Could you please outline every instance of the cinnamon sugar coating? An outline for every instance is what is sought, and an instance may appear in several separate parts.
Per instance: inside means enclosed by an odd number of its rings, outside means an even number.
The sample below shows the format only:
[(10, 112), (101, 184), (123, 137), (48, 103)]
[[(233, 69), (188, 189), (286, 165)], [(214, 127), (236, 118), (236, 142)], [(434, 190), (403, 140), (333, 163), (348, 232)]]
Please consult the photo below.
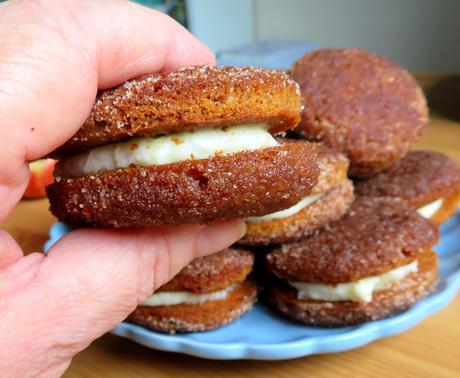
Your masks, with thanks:
[[(323, 144), (319, 144), (317, 165), (320, 171), (317, 184), (314, 187), (311, 194), (317, 194), (326, 192), (347, 182), (347, 175), (349, 167), (349, 161), (344, 154), (343, 154), (330, 148)], [(296, 143), (304, 143), (297, 140)], [(294, 140), (287, 140), (292, 143)]]
[(209, 330), (223, 326), (235, 320), (251, 309), (256, 301), (257, 297), (257, 287), (252, 281), (246, 281), (235, 288), (225, 299), (221, 300), (208, 301), (200, 304), (181, 304), (170, 306), (158, 306), (154, 307), (138, 306), (134, 312), (127, 319), (128, 322), (135, 323), (158, 332), (173, 333), (196, 332)]
[[(317, 163), (319, 171), (318, 181), (312, 190), (311, 195), (316, 194), (323, 193), (346, 182), (348, 178), (349, 161), (344, 154), (330, 148), (326, 145), (322, 143), (314, 143), (317, 147)], [(301, 144), (306, 142), (305, 140), (288, 138), (276, 138), (277, 142), (282, 145), (289, 144)]]
[(251, 271), (254, 263), (254, 256), (252, 252), (239, 248), (231, 247), (213, 255), (197, 258), (190, 263), (177, 275), (170, 281), (158, 289), (157, 292), (166, 291), (186, 291), (198, 294), (202, 294), (221, 290), (235, 283), (243, 282)]
[(459, 207), (460, 201), (460, 186), (456, 191), (444, 197), (443, 198), (442, 206), (431, 218), (432, 221), (439, 225), (443, 223), (453, 216), (457, 211)]
[(132, 137), (147, 136), (203, 127), (222, 127), (238, 124), (267, 123), (272, 134), (295, 127), (300, 121), (301, 100), (299, 94), (298, 85), (283, 72), (251, 67), (222, 67), (196, 66), (168, 73), (150, 75), (128, 81), (115, 88), (100, 92), (88, 118), (77, 133), (69, 141), (49, 155), (60, 158), (101, 145), (122, 141)]
[(290, 281), (313, 282), (328, 284), (349, 283), (366, 277), (378, 275), (414, 260), (421, 253), (430, 249), (438, 241), (439, 231), (435, 224), (429, 220), (422, 217), (413, 210), (404, 208), (404, 202), (395, 199), (363, 197), (356, 199), (345, 215), (339, 220), (315, 232), (310, 236), (292, 244), (285, 244), (269, 253), (266, 258), (266, 263), (268, 270), (280, 278)]
[(350, 180), (346, 180), (344, 183), (330, 190), (323, 196), (316, 201), (292, 216), (260, 223), (247, 223), (247, 231), (244, 237), (238, 241), (238, 245), (251, 246), (259, 246), (286, 243), (295, 241), (310, 234), (316, 230), (341, 217), (346, 211), (353, 201), (354, 197), (353, 192), (353, 185)]
[(418, 150), (420, 151), (412, 151), (406, 156), (388, 169), (369, 179), (355, 182), (356, 191), (357, 195), (375, 197), (396, 197), (402, 199), (407, 202), (409, 206), (416, 209), (432, 202), (440, 198), (448, 197), (460, 190), (460, 167), (458, 163), (448, 156), (439, 152)]
[(438, 280), (438, 265), (436, 253), (428, 251), (421, 254), (417, 257), (419, 270), (410, 274), (400, 281), (390, 284), (388, 288), (374, 293), (372, 301), (367, 303), (355, 301), (338, 301), (302, 300), (297, 299), (297, 293), (295, 289), (283, 283), (271, 284), (267, 297), (272, 307), (284, 315), (292, 319), (312, 326), (333, 327), (349, 326), (380, 319), (394, 315), (409, 308), (433, 291)]
[(406, 154), (413, 143), (418, 140), (428, 121), (428, 111), (424, 95), (418, 84), (407, 72), (397, 65), (376, 54), (357, 49), (321, 49), (306, 55), (293, 65), (291, 75), (300, 85), (304, 107), (301, 123), (296, 131), (307, 139), (323, 141), (333, 148), (343, 152), (349, 157), (351, 165), (350, 176), (365, 177), (378, 172)]
[(144, 227), (160, 225), (172, 225), (204, 223), (220, 219), (230, 219), (251, 216), (260, 216), (287, 208), (295, 204), (308, 195), (315, 184), (319, 173), (316, 163), (316, 146), (309, 143), (295, 143), (252, 151), (248, 151), (200, 160), (192, 160), (159, 166), (143, 167), (133, 167), (75, 179), (63, 179), (48, 186), (47, 190), (52, 212), (57, 218), (72, 226)]
[[(241, 245), (255, 246), (286, 243), (294, 241), (303, 237), (315, 230), (341, 217), (353, 201), (353, 185), (347, 176), (349, 164), (348, 160), (343, 154), (333, 150), (320, 143), (317, 164), (320, 171), (318, 181), (311, 191), (311, 195), (323, 193), (322, 197), (297, 213), (289, 217), (258, 223), (248, 223), (246, 235), (237, 243)], [(282, 138), (278, 138), (279, 143), (304, 143), (304, 141)]]

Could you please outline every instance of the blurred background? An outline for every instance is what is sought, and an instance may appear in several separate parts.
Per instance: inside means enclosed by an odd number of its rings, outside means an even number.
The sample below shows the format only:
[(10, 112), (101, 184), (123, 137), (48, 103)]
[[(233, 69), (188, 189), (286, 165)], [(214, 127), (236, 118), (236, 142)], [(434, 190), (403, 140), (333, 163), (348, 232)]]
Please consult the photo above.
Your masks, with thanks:
[(460, 72), (460, 0), (131, 0), (169, 14), (185, 26), (197, 37), (206, 43), (217, 55), (219, 63), (230, 65), (255, 65), (273, 68), (286, 69), (298, 58), (314, 48), (323, 47), (359, 47), (382, 54), (411, 71), (449, 73)]
[(205, 42), (218, 56), (220, 62), (227, 64), (246, 64), (257, 63), (275, 68), (287, 68), (295, 59), (314, 47), (359, 47), (380, 53), (413, 71), (459, 72), (460, 68), (460, 0), (454, 0), (218, 0), (147, 0), (138, 2), (171, 14), (190, 29), (192, 33)]

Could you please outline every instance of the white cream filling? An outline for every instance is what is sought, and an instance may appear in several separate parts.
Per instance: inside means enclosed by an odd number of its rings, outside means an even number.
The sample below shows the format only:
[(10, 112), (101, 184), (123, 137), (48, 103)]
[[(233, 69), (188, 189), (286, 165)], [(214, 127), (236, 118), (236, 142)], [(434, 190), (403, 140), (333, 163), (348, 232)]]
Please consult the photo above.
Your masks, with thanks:
[(290, 285), (297, 289), (297, 299), (302, 300), (309, 299), (331, 301), (352, 301), (371, 302), (374, 291), (378, 291), (383, 289), (392, 283), (401, 280), (409, 274), (418, 271), (418, 263), (416, 261), (389, 271), (380, 275), (362, 279), (355, 282), (339, 284), (335, 286), (315, 283), (297, 282), (289, 282)]
[(276, 212), (262, 216), (256, 217), (249, 217), (244, 220), (249, 223), (260, 223), (278, 219), (286, 218), (292, 216), (296, 214), (302, 210), (316, 201), (324, 195), (324, 193), (319, 193), (321, 194), (307, 196), (299, 202), (293, 206), (289, 208)]
[(127, 141), (94, 148), (89, 152), (80, 154), (70, 158), (62, 163), (61, 173), (69, 177), (76, 177), (99, 172), (112, 171), (132, 165), (147, 166), (168, 164), (191, 159), (205, 159), (218, 155), (222, 155), (265, 148), (279, 145), (278, 143), (268, 131), (268, 124), (248, 124), (228, 127), (223, 129), (209, 128), (201, 128), (191, 131), (185, 131), (150, 137), (134, 138)]
[(147, 298), (142, 304), (142, 306), (154, 307), (159, 306), (168, 306), (180, 304), (200, 304), (209, 301), (222, 300), (226, 298), (230, 292), (234, 290), (237, 285), (238, 284), (234, 284), (222, 290), (217, 291), (204, 294), (197, 294), (190, 292), (185, 291), (171, 292), (161, 292), (155, 293)]
[(434, 216), (442, 206), (443, 204), (443, 198), (436, 200), (416, 210), (421, 215), (426, 218), (430, 218)]

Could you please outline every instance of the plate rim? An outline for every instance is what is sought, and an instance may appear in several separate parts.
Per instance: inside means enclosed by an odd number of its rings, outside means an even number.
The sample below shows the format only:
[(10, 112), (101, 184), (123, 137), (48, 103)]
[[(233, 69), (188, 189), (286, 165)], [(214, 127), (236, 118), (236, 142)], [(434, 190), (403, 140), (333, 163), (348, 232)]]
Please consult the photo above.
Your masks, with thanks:
[[(402, 333), (412, 328), (430, 316), (447, 306), (455, 297), (460, 287), (460, 270), (456, 270), (443, 279), (445, 284), (441, 287), (437, 287), (436, 291), (407, 310), (392, 317), (366, 323), (351, 327), (349, 331), (316, 336), (302, 336), (298, 340), (273, 343), (259, 344), (237, 341), (239, 342), (218, 343), (193, 339), (186, 334), (178, 334), (172, 335), (152, 331), (138, 325), (122, 322), (109, 333), (132, 340), (147, 347), (170, 352), (181, 353), (203, 358), (221, 360), (249, 359), (264, 360), (284, 360), (322, 353), (334, 353), (361, 347), (378, 339)], [(60, 221), (52, 225), (49, 230), (49, 237), (44, 246), (45, 253), (55, 243), (71, 229)], [(449, 233), (451, 221), (460, 224), (460, 211), (458, 211), (446, 225), (445, 232)]]
[[(457, 291), (460, 287), (460, 271), (455, 273), (455, 285), (446, 285), (444, 289), (436, 292), (402, 313), (393, 317), (363, 324), (355, 327), (351, 330), (339, 335), (335, 334), (310, 337), (305, 337), (299, 340), (266, 344), (253, 344), (241, 342), (215, 343), (187, 338), (187, 335), (171, 335), (150, 331), (138, 325), (123, 322), (112, 330), (112, 334), (133, 340), (143, 345), (156, 349), (212, 359), (223, 359), (227, 360), (238, 359), (278, 360), (291, 359), (321, 353), (334, 353), (358, 348), (378, 339), (400, 334), (412, 328), (433, 314), (445, 307), (455, 298)], [(149, 342), (144, 342), (145, 337), (150, 338)], [(276, 357), (270, 352), (276, 352)]]

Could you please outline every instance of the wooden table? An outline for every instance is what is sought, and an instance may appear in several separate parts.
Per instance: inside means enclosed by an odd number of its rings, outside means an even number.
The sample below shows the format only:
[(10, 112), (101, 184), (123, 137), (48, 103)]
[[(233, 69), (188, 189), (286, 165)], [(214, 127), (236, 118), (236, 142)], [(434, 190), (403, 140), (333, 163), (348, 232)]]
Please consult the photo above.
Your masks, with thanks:
[[(378, 341), (356, 350), (336, 354), (313, 356), (287, 361), (212, 361), (171, 353), (162, 352), (148, 349), (129, 341), (110, 335), (106, 335), (93, 343), (89, 348), (77, 355), (66, 374), (66, 377), (136, 377), (140, 376), (173, 377), (187, 376), (204, 377), (218, 376), (223, 377), (243, 376), (248, 377), (284, 377), (309, 376), (315, 377), (338, 376), (414, 376), (447, 377), (460, 376), (460, 302), (458, 298), (453, 303), (415, 328), (403, 334)], [(446, 152), (460, 161), (460, 76), (444, 76), (432, 74), (417, 75), (427, 93), (432, 111), (430, 126), (418, 146)], [(46, 200), (21, 202), (2, 226), (14, 235), (26, 252), (41, 250), (43, 243), (47, 238), (47, 230), (54, 220), (47, 210), (48, 205)]]

